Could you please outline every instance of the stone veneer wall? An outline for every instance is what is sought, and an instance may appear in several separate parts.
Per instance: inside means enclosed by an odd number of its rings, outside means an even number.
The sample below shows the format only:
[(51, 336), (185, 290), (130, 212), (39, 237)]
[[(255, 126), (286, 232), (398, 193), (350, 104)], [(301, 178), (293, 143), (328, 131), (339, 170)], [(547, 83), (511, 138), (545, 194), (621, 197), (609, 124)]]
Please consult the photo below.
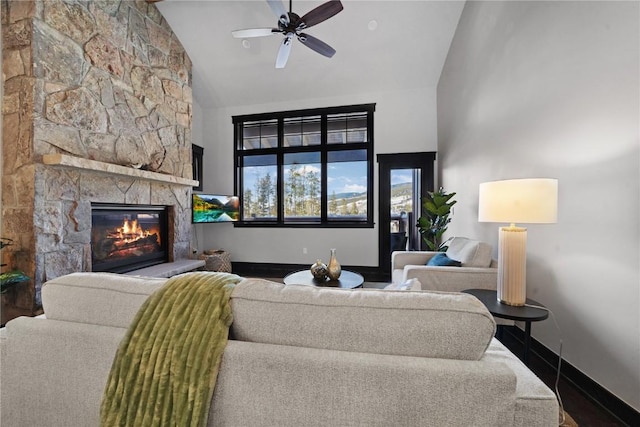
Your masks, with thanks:
[(2, 237), (12, 238), (16, 245), (3, 249), (5, 262), (26, 272), (34, 280), (15, 300), (15, 304), (33, 310), (39, 305), (39, 290), (43, 282), (70, 272), (90, 270), (90, 218), (91, 202), (167, 205), (172, 207), (174, 222), (172, 259), (188, 258), (190, 246), (190, 186), (45, 164), (42, 159), (45, 154), (59, 153), (111, 164), (125, 165), (191, 180), (191, 62), (180, 43), (155, 6), (144, 1), (97, 0), (93, 1), (21, 0), (2, 0), (3, 102)]

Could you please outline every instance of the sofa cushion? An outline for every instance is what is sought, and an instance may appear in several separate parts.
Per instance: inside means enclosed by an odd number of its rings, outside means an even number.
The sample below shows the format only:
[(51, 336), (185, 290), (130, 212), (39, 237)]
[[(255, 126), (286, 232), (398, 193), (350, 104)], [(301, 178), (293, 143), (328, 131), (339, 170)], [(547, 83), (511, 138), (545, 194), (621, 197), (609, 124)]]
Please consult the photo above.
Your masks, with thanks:
[(246, 279), (236, 286), (232, 294), (232, 304), (234, 320), (231, 330), (232, 339), (254, 342), (371, 353), (470, 360), (478, 360), (483, 354), (495, 332), (495, 321), (482, 303), (470, 295), (455, 293), (431, 292), (393, 292), (372, 289), (352, 290), (295, 285), (285, 285), (260, 279)]
[(459, 267), (463, 264), (461, 262), (450, 258), (443, 252), (441, 252), (436, 254), (430, 258), (426, 265), (429, 266), (450, 266)]
[(42, 301), (45, 314), (48, 319), (127, 328), (142, 304), (150, 294), (162, 286), (168, 280), (164, 278), (155, 278), (107, 273), (73, 273), (50, 280), (43, 285), (42, 292)]
[(463, 267), (477, 267), (486, 268), (491, 265), (492, 246), (486, 243), (462, 237), (454, 237), (450, 242), (446, 254), (450, 258), (461, 262)]

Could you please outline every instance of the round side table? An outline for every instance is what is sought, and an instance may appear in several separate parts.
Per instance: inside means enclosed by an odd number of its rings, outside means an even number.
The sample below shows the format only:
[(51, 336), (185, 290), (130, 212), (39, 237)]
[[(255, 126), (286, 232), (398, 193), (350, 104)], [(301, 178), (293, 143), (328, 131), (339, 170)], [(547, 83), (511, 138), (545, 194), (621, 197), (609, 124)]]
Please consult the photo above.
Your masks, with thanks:
[[(547, 319), (549, 315), (548, 310), (540, 303), (534, 300), (527, 298), (525, 303), (529, 306), (513, 306), (499, 302), (497, 298), (497, 291), (493, 290), (479, 289), (469, 289), (461, 292), (473, 295), (481, 301), (492, 315), (499, 318), (525, 322), (525, 332), (524, 353), (523, 362), (528, 366), (529, 359), (531, 332), (531, 322), (540, 321)], [(542, 308), (532, 307), (531, 306), (537, 306)]]

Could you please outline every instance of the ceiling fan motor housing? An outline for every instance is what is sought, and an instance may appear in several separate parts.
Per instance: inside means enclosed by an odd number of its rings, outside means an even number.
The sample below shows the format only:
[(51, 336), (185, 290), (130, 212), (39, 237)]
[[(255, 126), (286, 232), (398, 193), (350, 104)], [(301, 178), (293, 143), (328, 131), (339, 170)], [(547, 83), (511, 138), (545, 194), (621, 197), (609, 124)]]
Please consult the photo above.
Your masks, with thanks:
[(295, 13), (291, 12), (287, 12), (288, 22), (284, 15), (279, 19), (278, 23), (278, 27), (280, 31), (286, 34), (289, 33), (294, 33), (302, 29), (306, 28), (306, 24), (302, 21), (301, 22), (300, 16)]

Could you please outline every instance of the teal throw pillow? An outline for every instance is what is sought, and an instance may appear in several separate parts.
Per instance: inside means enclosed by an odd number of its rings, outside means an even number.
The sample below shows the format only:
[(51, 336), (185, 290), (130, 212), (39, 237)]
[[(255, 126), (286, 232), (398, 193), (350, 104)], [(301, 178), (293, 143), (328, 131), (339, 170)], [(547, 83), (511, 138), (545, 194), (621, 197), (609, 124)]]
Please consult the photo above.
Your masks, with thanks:
[(450, 258), (444, 252), (440, 252), (436, 254), (428, 261), (427, 266), (454, 266), (459, 267), (462, 265), (460, 261), (457, 261)]

